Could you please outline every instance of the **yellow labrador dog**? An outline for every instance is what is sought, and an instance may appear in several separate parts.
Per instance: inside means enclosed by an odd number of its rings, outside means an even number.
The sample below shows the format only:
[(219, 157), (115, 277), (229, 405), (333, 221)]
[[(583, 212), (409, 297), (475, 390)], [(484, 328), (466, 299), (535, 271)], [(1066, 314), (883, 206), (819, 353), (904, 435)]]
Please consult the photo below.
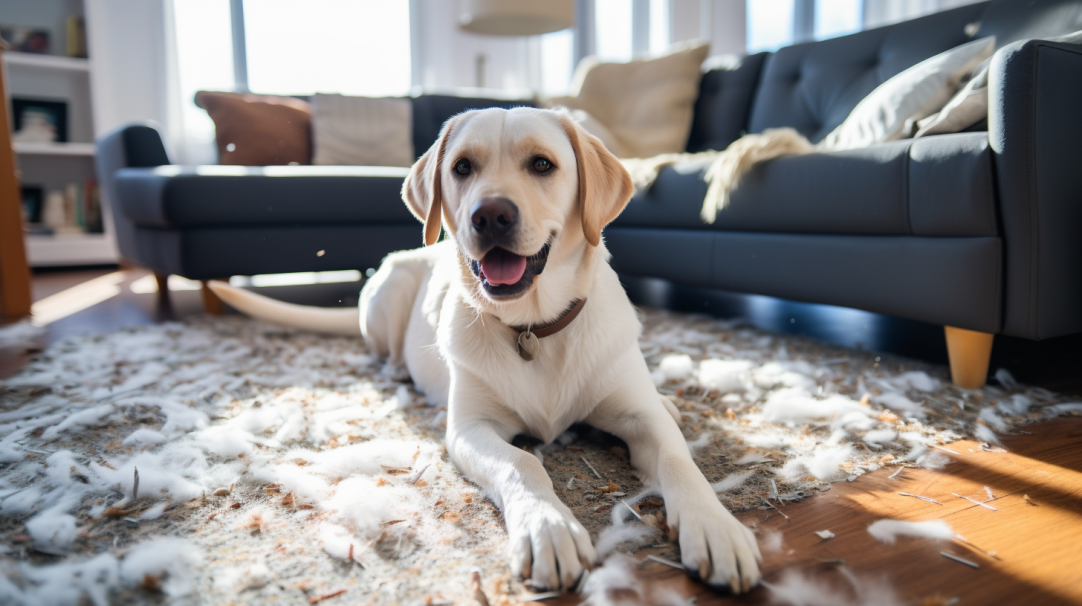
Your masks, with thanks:
[[(760, 554), (753, 534), (723, 507), (695, 463), (678, 426), (678, 410), (657, 392), (637, 342), (642, 327), (609, 261), (600, 231), (624, 209), (632, 193), (631, 179), (618, 160), (563, 112), (518, 108), (473, 110), (447, 121), (436, 143), (413, 166), (402, 191), (410, 210), (423, 222), (426, 248), (391, 254), (361, 292), (359, 322), (367, 343), (394, 365), (402, 365), (431, 402), (448, 405), (446, 447), (451, 459), (466, 476), (483, 487), (503, 512), (509, 535), (512, 570), (532, 579), (533, 588), (570, 589), (596, 556), (588, 533), (556, 495), (550, 479), (538, 458), (509, 444), (516, 434), (527, 434), (549, 443), (572, 424), (581, 421), (624, 439), (643, 482), (661, 489), (673, 535), (678, 534), (684, 567), (710, 584), (743, 593), (758, 583)], [(249, 314), (282, 323), (327, 330), (358, 320), (341, 312), (299, 310), (217, 282), (212, 286), (223, 299)], [(441, 228), (449, 237), (437, 244)]]

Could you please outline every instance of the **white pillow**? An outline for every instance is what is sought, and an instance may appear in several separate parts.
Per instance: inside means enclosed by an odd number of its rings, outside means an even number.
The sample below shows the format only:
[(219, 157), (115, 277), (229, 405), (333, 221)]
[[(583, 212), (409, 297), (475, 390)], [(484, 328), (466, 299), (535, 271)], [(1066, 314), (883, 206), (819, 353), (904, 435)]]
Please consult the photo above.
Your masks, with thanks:
[(409, 99), (343, 96), (338, 94), (315, 94), (312, 99), (313, 165), (397, 166), (408, 167), (416, 160), (412, 138), (412, 106)]
[(986, 59), (975, 71), (973, 76), (953, 98), (938, 112), (916, 122), (917, 130), (913, 138), (939, 134), (959, 132), (978, 122), (987, 116), (988, 108), (988, 67), (991, 61)]
[(591, 119), (580, 123), (587, 131), (599, 137), (613, 153), (620, 157), (652, 157), (660, 154), (682, 152), (686, 148), (701, 78), (701, 66), (709, 50), (709, 44), (694, 43), (677, 46), (664, 56), (646, 60), (637, 60), (624, 63), (606, 63), (589, 56), (580, 63), (575, 74), (572, 96), (549, 99), (549, 107), (562, 105), (574, 110), (581, 110)]
[[(991, 60), (986, 60), (975, 70), (972, 78), (939, 112), (917, 122), (919, 129), (914, 137), (920, 137), (939, 134), (960, 132), (987, 117), (988, 111), (988, 72)], [(1078, 44), (1082, 42), (1082, 30), (1070, 34), (1049, 38), (1048, 41)]]
[(940, 110), (959, 89), (963, 80), (981, 63), (990, 57), (994, 51), (994, 36), (969, 42), (939, 54), (913, 66), (881, 84), (857, 105), (847, 118), (819, 144), (820, 148), (832, 150), (854, 149), (903, 138), (907, 122), (916, 122)]

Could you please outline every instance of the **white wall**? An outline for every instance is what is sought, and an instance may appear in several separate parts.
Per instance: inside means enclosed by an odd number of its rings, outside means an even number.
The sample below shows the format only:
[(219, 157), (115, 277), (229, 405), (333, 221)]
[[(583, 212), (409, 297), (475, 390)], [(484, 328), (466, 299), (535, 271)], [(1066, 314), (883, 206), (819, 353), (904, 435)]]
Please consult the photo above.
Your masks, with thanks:
[(481, 85), (488, 88), (521, 89), (530, 88), (537, 76), (530, 66), (530, 39), (472, 34), (460, 30), (458, 26), (458, 0), (414, 0), (410, 8), (417, 7), (417, 18), (413, 21), (418, 30), (411, 33), (415, 37), (414, 52), (420, 55), (413, 65), (421, 65), (421, 73), (414, 79), (423, 89), (427, 90), (477, 86), (477, 56), (484, 55), (484, 66)]
[(127, 122), (142, 120), (151, 120), (164, 124), (168, 123), (169, 107), (165, 34), (165, 13), (163, 0), (86, 0), (85, 6), (87, 25), (88, 47), (92, 68), (92, 94), (94, 109), (95, 131), (100, 134)]

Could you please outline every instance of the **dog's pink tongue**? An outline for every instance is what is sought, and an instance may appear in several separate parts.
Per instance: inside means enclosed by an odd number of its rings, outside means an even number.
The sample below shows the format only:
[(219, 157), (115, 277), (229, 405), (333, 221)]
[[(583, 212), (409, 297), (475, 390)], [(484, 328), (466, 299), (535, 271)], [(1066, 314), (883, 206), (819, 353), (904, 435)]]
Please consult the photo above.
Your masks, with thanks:
[(481, 260), (481, 267), (485, 277), (491, 285), (515, 284), (521, 279), (525, 271), (527, 261), (524, 257), (499, 248), (494, 248)]

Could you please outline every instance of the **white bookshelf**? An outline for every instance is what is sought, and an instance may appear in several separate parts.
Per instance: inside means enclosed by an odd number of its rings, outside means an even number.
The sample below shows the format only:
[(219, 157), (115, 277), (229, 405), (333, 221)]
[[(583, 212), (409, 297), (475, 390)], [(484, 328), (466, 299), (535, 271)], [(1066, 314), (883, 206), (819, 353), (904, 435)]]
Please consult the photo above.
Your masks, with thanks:
[(90, 71), (90, 61), (85, 58), (80, 58), (17, 52), (4, 52), (4, 61), (7, 66), (25, 67), (32, 69), (42, 69), (63, 71), (79, 73), (86, 73)]
[(75, 234), (60, 234), (49, 236), (26, 235), (27, 258), (32, 267), (50, 267), (80, 265), (94, 265), (115, 263), (117, 259), (116, 246), (110, 234), (96, 234), (79, 233)]
[[(11, 97), (63, 101), (67, 104), (68, 142), (38, 143), (17, 142), (13, 143), (21, 184), (40, 186), (46, 192), (56, 190), (64, 191), (69, 183), (83, 184), (90, 179), (96, 179), (94, 139), (96, 135), (91, 95), (91, 84), (94, 74), (92, 59), (65, 56), (66, 46), (64, 20), (69, 13), (85, 13), (82, 0), (35, 0), (31, 2), (0, 1), (0, 12), (6, 13), (4, 23), (49, 30), (53, 54), (38, 54), (9, 51), (2, 54), (9, 98), (4, 100), (11, 107)], [(27, 258), (31, 267), (77, 266), (116, 263), (118, 256), (111, 223), (106, 219), (104, 225), (105, 233), (58, 233), (54, 235), (27, 234), (26, 239)]]
[(17, 154), (34, 155), (82, 156), (94, 157), (96, 150), (94, 143), (36, 143), (16, 142), (12, 145)]

